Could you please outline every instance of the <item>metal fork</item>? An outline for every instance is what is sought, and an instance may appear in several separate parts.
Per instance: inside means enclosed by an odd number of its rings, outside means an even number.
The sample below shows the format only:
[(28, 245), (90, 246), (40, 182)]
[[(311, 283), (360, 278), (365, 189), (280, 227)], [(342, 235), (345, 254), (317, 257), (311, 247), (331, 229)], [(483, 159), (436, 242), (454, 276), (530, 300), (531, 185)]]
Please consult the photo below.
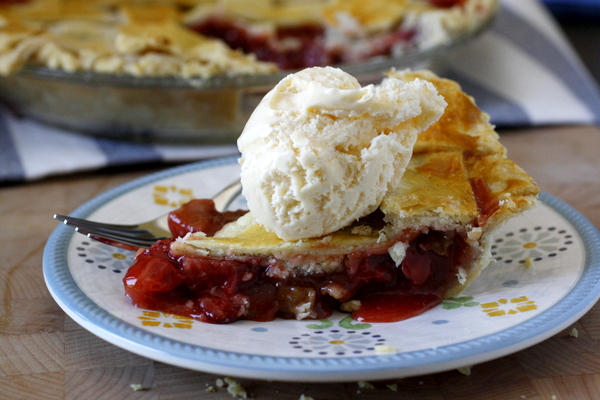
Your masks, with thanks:
[[(130, 250), (135, 250), (149, 247), (158, 240), (166, 238), (171, 236), (168, 226), (168, 213), (153, 220), (139, 224), (129, 225), (110, 224), (97, 222), (56, 214), (54, 214), (54, 218), (73, 228), (78, 232), (85, 235), (90, 238), (109, 245)], [(212, 198), (218, 211), (225, 211), (234, 200), (238, 197), (241, 192), (242, 188), (240, 181), (236, 181), (220, 191)]]

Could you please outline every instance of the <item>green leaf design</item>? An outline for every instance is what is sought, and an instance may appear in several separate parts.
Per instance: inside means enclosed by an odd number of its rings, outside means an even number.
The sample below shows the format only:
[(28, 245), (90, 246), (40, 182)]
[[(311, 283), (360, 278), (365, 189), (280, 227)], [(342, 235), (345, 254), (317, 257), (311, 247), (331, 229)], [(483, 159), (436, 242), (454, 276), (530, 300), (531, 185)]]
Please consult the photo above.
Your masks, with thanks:
[(462, 297), (454, 297), (446, 299), (442, 303), (442, 308), (446, 310), (450, 310), (455, 309), (462, 307), (474, 307), (480, 304), (479, 302), (475, 301), (473, 297), (469, 296), (464, 296)]
[(329, 328), (334, 325), (333, 322), (328, 319), (320, 319), (321, 324), (310, 324), (306, 326), (307, 328), (312, 329), (325, 329)]
[(471, 301), (475, 298), (468, 296), (464, 296), (466, 297), (451, 298), (447, 300), (449, 300), (458, 302), (462, 303), (466, 303)]
[(459, 308), (463, 305), (462, 304), (455, 302), (450, 302), (444, 301), (442, 304), (442, 308), (446, 310), (449, 310)]
[(339, 322), (339, 326), (345, 329), (354, 330), (358, 330), (367, 329), (371, 327), (373, 325), (366, 323), (359, 323), (353, 324), (353, 321), (351, 316), (347, 316)]

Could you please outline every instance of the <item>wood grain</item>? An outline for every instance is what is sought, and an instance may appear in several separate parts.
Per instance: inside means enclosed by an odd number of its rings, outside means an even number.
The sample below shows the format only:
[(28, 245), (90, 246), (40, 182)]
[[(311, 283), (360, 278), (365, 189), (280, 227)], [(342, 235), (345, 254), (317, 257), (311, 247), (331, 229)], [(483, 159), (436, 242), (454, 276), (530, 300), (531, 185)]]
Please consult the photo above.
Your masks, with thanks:
[[(86, 201), (115, 186), (156, 170), (155, 168), (133, 171), (105, 171), (48, 179), (38, 182), (0, 187), (0, 399), (232, 399), (232, 395), (216, 385), (219, 376), (187, 370), (152, 361), (113, 346), (89, 333), (71, 320), (54, 302), (44, 284), (41, 267), (44, 244), (57, 223), (52, 218), (52, 213), (68, 213)], [(372, 383), (374, 388), (362, 388), (355, 382), (323, 384), (292, 383), (237, 379), (252, 399), (298, 400), (302, 394), (318, 400), (341, 399), (377, 399), (472, 400), (528, 399), (591, 400), (600, 398), (600, 306), (596, 305), (572, 327), (537, 345), (509, 356), (474, 366), (469, 376), (453, 371), (411, 378)], [(510, 157), (526, 169), (538, 182), (542, 189), (564, 200), (580, 211), (596, 225), (600, 227), (600, 128), (593, 126), (571, 126), (502, 131), (501, 136)], [(574, 326), (580, 335), (576, 338), (569, 334)], [(138, 384), (146, 390), (134, 391), (131, 384)]]

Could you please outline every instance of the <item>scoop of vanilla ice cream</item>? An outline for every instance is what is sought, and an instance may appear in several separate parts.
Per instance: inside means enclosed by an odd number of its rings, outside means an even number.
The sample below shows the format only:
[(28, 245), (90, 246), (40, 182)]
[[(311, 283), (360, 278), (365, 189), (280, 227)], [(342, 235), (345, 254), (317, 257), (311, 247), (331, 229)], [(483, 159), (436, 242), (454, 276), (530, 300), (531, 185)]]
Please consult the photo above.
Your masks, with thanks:
[(251, 116), (238, 140), (243, 188), (251, 212), (256, 221), (286, 241), (322, 236), (335, 231), (372, 212), (379, 206), (386, 192), (397, 185), (409, 161), (418, 134), (440, 118), (446, 104), (430, 82), (419, 80), (404, 82), (391, 77), (385, 78), (380, 85), (361, 86), (355, 78), (339, 69), (328, 67), (314, 67), (288, 76), (278, 83), (263, 99)]

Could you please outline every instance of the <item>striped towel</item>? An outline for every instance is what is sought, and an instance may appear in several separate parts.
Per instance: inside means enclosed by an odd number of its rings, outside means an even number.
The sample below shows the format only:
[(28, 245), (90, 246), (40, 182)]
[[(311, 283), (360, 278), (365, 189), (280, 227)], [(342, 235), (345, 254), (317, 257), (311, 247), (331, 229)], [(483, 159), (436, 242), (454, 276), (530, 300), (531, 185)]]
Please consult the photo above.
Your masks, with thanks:
[[(596, 124), (600, 122), (600, 97), (597, 85), (569, 44), (559, 27), (539, 0), (501, 0), (502, 8), (492, 29), (463, 49), (449, 57), (441, 74), (459, 82), (468, 93), (475, 97), (479, 106), (490, 115), (493, 123), (500, 127), (558, 124)], [(178, 146), (137, 144), (87, 136), (42, 125), (33, 121), (17, 118), (5, 110), (0, 110), (0, 182), (18, 182), (34, 180), (49, 176), (110, 167), (160, 162), (177, 163), (238, 154), (235, 145), (205, 146), (200, 145)], [(64, 149), (73, 149), (67, 157)]]
[(594, 20), (598, 22), (597, 18), (600, 17), (600, 1), (596, 0), (543, 0), (544, 3), (551, 11), (553, 13), (561, 18), (576, 18), (590, 21)]

